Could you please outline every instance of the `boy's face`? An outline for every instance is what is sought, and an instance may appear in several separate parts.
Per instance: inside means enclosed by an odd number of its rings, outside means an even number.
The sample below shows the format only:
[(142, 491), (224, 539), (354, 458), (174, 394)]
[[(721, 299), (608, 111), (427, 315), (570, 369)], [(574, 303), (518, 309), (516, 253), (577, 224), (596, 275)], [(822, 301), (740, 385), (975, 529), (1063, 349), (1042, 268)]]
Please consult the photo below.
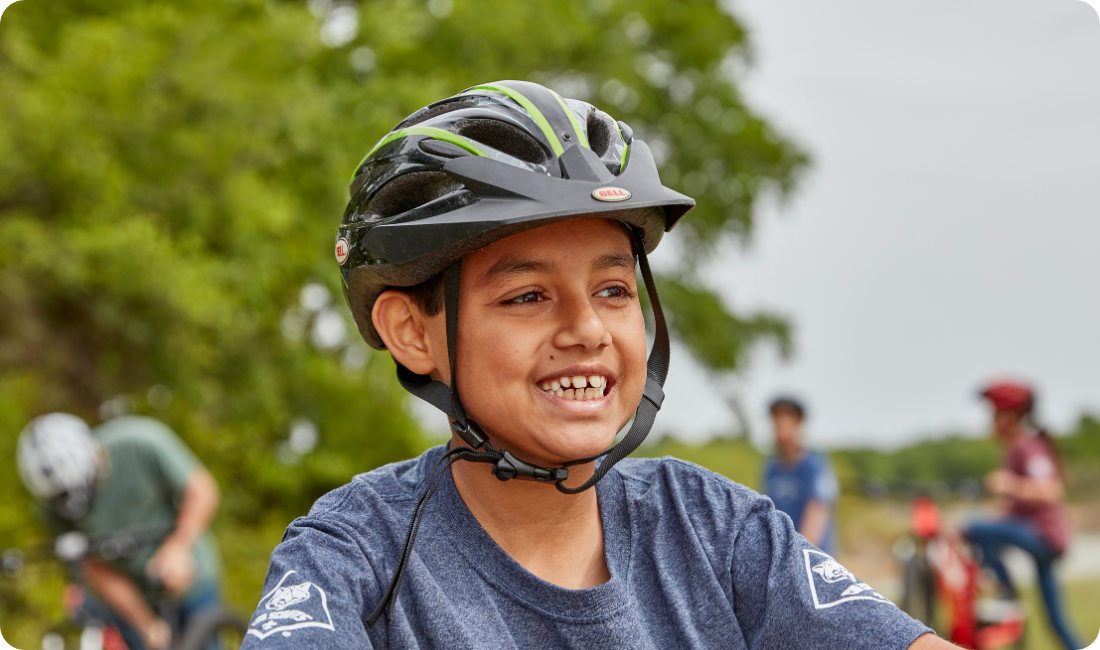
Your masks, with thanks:
[[(515, 235), (467, 255), (463, 261), (456, 363), (460, 396), (468, 413), (497, 444), (530, 462), (551, 465), (597, 454), (608, 447), (639, 405), (646, 379), (646, 343), (644, 321), (638, 298), (632, 244), (625, 231), (608, 220), (585, 218), (549, 225)], [(436, 373), (445, 380), (448, 374), (445, 313), (428, 319), (426, 330)], [(585, 391), (577, 390), (577, 377), (584, 377)]]
[(772, 413), (773, 427), (777, 446), (784, 451), (796, 450), (801, 445), (801, 434), (802, 418), (795, 413), (784, 409), (778, 409)]

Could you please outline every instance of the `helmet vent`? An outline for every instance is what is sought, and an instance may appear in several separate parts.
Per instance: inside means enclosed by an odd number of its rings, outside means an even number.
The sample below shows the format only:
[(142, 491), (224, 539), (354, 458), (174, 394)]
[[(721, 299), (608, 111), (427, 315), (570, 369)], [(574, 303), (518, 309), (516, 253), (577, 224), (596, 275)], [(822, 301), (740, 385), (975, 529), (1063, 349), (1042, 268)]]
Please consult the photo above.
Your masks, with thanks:
[(587, 118), (587, 135), (591, 149), (597, 156), (602, 157), (607, 151), (611, 143), (612, 133), (608, 120), (601, 119), (596, 110), (589, 110)]
[(462, 100), (447, 101), (439, 102), (418, 111), (409, 116), (393, 129), (397, 130), (405, 128), (427, 121), (444, 114), (463, 109), (477, 106), (480, 103), (475, 99), (460, 99)]
[(518, 127), (499, 120), (484, 118), (469, 118), (456, 122), (451, 129), (458, 134), (524, 161), (535, 164), (545, 164), (549, 158), (547, 151), (539, 141)]
[(406, 173), (396, 178), (382, 187), (372, 198), (367, 207), (367, 221), (373, 222), (389, 218), (419, 207), (465, 187), (444, 172), (426, 171)]

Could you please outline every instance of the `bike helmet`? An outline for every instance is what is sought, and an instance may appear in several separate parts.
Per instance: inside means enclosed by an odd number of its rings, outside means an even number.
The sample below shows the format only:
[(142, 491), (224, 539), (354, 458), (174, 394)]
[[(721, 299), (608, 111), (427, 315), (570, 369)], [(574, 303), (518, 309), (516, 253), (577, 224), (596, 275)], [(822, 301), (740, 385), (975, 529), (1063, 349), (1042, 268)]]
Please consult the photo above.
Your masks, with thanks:
[(91, 507), (100, 459), (101, 444), (93, 437), (87, 424), (81, 418), (65, 413), (51, 413), (34, 419), (21, 432), (17, 445), (17, 464), (23, 483), (35, 497), (48, 503), (53, 511), (64, 519), (75, 520), (84, 516)]
[[(414, 513), (407, 543), (391, 584), (369, 621), (372, 625), (395, 596), (416, 532), (416, 522), (444, 470), (457, 460), (491, 463), (500, 481), (519, 478), (553, 483), (563, 493), (577, 493), (594, 485), (616, 462), (635, 450), (648, 433), (661, 403), (669, 356), (669, 337), (646, 256), (694, 204), (694, 200), (662, 185), (651, 150), (626, 125), (585, 102), (563, 98), (548, 88), (525, 81), (502, 81), (475, 86), (413, 113), (376, 144), (354, 170), (349, 187), (351, 198), (336, 236), (335, 254), (342, 273), (344, 292), (361, 335), (372, 348), (384, 349), (371, 317), (374, 301), (386, 289), (416, 286), (442, 273), (452, 380), (449, 386), (398, 366), (398, 378), (408, 391), (432, 404), (451, 417), (453, 430), (470, 445), (449, 450), (432, 476)], [(649, 361), (646, 389), (628, 435), (608, 451), (593, 476), (578, 487), (564, 487), (569, 466), (592, 461), (599, 457), (578, 459), (558, 468), (539, 467), (493, 447), (462, 407), (454, 369), (461, 257), (508, 236), (553, 223), (580, 218), (615, 219), (629, 226), (653, 311), (657, 334)]]
[(1028, 385), (1013, 381), (999, 381), (988, 386), (980, 392), (980, 396), (985, 399), (997, 410), (1013, 410), (1025, 415), (1029, 414), (1033, 410), (1035, 398), (1034, 392)]

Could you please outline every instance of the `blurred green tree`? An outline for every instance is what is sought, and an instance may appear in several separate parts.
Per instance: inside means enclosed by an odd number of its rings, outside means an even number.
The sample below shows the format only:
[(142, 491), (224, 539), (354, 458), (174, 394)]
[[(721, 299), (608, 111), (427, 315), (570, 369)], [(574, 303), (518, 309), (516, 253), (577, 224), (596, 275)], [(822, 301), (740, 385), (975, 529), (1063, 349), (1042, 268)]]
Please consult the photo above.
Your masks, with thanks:
[[(299, 507), (317, 492), (267, 463), (295, 417), (309, 417), (321, 427), (320, 453), (355, 447), (354, 457), (341, 453), (316, 464), (320, 483), (410, 452), (416, 437), (384, 364), (353, 342), (316, 345), (298, 339), (310, 327), (297, 304), (304, 282), (315, 281), (336, 289), (329, 241), (345, 200), (347, 173), (371, 143), (412, 110), (476, 82), (499, 78), (530, 78), (608, 107), (650, 141), (668, 182), (697, 197), (699, 206), (677, 231), (685, 262), (663, 274), (675, 332), (706, 366), (720, 371), (737, 368), (748, 345), (763, 337), (788, 345), (787, 323), (775, 316), (734, 314), (694, 273), (727, 235), (744, 238), (752, 234), (753, 208), (763, 193), (789, 193), (807, 157), (742, 103), (733, 75), (748, 61), (748, 43), (742, 25), (712, 2), (527, 2), (384, 1), (368, 3), (192, 0), (184, 3), (25, 0), (7, 10), (0, 40), (0, 219), (0, 381), (5, 386), (4, 427), (11, 432), (35, 412), (65, 408), (96, 421), (100, 406), (118, 394), (147, 411), (144, 396), (152, 385), (168, 386), (175, 398), (162, 416), (256, 491), (256, 481)], [(334, 328), (326, 311), (314, 315)]]
[[(486, 80), (531, 79), (605, 107), (650, 143), (668, 183), (697, 198), (699, 206), (674, 234), (682, 262), (663, 271), (674, 332), (705, 366), (719, 372), (736, 369), (753, 343), (769, 339), (788, 349), (788, 325), (775, 315), (734, 313), (698, 276), (699, 264), (716, 255), (726, 241), (752, 235), (754, 207), (763, 195), (786, 196), (807, 164), (806, 155), (742, 102), (735, 77), (751, 58), (746, 32), (736, 19), (711, 0), (476, 1), (191, 0), (153, 3), (133, 0), (22, 0), (5, 11), (0, 32), (0, 434), (0, 468), (11, 461), (16, 434), (33, 415), (52, 410), (72, 411), (93, 422), (122, 411), (148, 412), (168, 422), (206, 460), (225, 488), (224, 517), (242, 526), (303, 513), (314, 498), (360, 471), (417, 453), (426, 443), (409, 414), (386, 355), (373, 354), (353, 338), (331, 256), (333, 233), (347, 198), (346, 178), (365, 151), (405, 115), (430, 102)], [(30, 513), (14, 472), (0, 471), (0, 502), (0, 547), (24, 542)]]

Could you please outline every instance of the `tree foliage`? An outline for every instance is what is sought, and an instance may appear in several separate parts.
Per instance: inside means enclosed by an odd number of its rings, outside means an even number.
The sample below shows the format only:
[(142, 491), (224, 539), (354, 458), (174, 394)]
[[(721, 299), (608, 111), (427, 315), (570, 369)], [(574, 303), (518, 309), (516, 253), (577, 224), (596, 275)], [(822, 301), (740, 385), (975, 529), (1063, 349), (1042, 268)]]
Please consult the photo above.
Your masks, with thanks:
[[(751, 236), (754, 207), (762, 195), (790, 192), (807, 157), (743, 102), (732, 75), (748, 61), (748, 40), (741, 24), (712, 1), (376, 0), (371, 2), (259, 0), (22, 0), (4, 12), (0, 36), (0, 425), (0, 465), (11, 460), (16, 434), (33, 415), (53, 410), (73, 411), (92, 422), (124, 409), (153, 414), (169, 423), (209, 464), (225, 488), (224, 516), (238, 524), (301, 514), (318, 495), (366, 469), (416, 453), (426, 443), (410, 418), (386, 355), (369, 353), (361, 343), (314, 336), (320, 326), (352, 331), (341, 304), (324, 302), (340, 287), (331, 254), (333, 234), (347, 197), (347, 176), (366, 150), (409, 112), (477, 83), (508, 78), (536, 80), (605, 108), (651, 144), (667, 183), (697, 198), (698, 206), (676, 231), (686, 261), (662, 276), (675, 333), (708, 367), (721, 371), (738, 368), (748, 344), (769, 338), (787, 344), (787, 325), (775, 316), (733, 313), (694, 273), (698, 262), (716, 253), (721, 241)], [(0, 547), (23, 542), (29, 506), (13, 472), (0, 471), (0, 490), (17, 498), (0, 505)], [(320, 442), (306, 454), (289, 434), (304, 421), (316, 427)]]

